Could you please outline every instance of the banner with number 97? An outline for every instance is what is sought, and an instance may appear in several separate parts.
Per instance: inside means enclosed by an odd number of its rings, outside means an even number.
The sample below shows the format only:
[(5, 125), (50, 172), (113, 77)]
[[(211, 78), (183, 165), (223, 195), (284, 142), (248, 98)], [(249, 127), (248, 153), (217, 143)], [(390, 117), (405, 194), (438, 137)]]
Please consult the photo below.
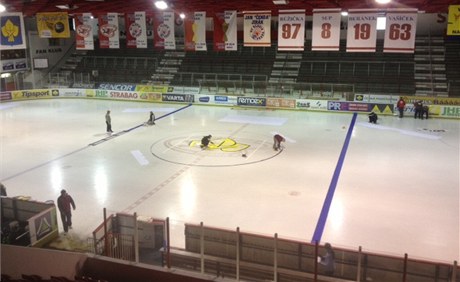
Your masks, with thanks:
[(279, 10), (278, 21), (278, 51), (304, 51), (305, 27), (305, 10)]
[(384, 44), (384, 52), (405, 53), (414, 53), (415, 47), (416, 26), (417, 20), (417, 9), (388, 9), (386, 16), (386, 26)]

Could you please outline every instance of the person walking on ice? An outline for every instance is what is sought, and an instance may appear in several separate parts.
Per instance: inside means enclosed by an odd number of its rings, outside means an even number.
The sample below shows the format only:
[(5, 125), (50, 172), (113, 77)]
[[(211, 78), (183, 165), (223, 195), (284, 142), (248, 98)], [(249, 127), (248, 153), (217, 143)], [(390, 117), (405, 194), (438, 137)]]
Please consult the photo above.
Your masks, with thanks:
[(277, 134), (273, 136), (274, 140), (273, 148), (276, 152), (277, 151), (281, 149), (281, 142), (285, 142), (285, 138), (282, 136), (278, 134)]
[(60, 212), (62, 222), (64, 231), (64, 234), (67, 234), (68, 230), (72, 228), (72, 214), (71, 209), (75, 210), (76, 206), (74, 201), (72, 197), (68, 194), (67, 194), (66, 190), (62, 189), (61, 191), (61, 195), (58, 197), (57, 201), (57, 205)]
[(107, 112), (105, 116), (106, 124), (107, 128), (106, 129), (107, 133), (112, 133), (113, 131), (112, 132), (111, 121), (110, 110), (107, 110)]

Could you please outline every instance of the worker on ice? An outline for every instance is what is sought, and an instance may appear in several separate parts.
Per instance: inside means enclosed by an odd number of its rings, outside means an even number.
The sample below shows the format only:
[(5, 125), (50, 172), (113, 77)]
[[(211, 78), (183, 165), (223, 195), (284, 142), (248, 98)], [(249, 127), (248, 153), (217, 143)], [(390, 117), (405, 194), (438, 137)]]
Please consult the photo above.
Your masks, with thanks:
[(201, 144), (200, 146), (202, 149), (206, 149), (210, 143), (212, 143), (211, 141), (212, 135), (206, 135), (208, 136), (204, 136), (201, 140)]
[(281, 142), (285, 142), (285, 138), (282, 136), (278, 134), (277, 134), (273, 136), (274, 140), (273, 148), (276, 152), (277, 151), (281, 149)]

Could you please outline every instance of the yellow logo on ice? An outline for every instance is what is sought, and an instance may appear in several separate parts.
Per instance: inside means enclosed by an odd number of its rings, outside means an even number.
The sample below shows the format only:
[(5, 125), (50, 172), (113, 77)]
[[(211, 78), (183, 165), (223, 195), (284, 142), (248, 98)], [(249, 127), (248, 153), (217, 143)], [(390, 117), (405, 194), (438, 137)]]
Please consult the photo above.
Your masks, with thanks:
[[(218, 150), (226, 152), (236, 152), (241, 151), (247, 149), (251, 145), (238, 143), (234, 140), (229, 138), (224, 138), (226, 139), (220, 139), (215, 140), (208, 145), (207, 149), (210, 150)], [(201, 141), (199, 140), (193, 140), (189, 143), (189, 147), (196, 147), (201, 145)]]

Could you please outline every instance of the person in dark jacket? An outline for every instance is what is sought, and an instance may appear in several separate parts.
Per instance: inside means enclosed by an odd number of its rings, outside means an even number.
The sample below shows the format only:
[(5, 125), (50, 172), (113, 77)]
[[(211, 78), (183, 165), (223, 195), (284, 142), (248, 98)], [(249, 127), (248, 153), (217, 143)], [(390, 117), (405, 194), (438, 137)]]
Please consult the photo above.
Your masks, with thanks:
[(76, 206), (74, 201), (70, 195), (68, 195), (65, 189), (61, 190), (61, 195), (58, 197), (57, 202), (58, 208), (60, 212), (64, 231), (66, 234), (68, 231), (70, 227), (71, 230), (72, 226), (72, 222), (71, 220), (72, 214), (71, 209), (75, 210)]
[(147, 122), (148, 125), (155, 125), (155, 119), (156, 119), (154, 114), (151, 110), (150, 113), (149, 120)]
[(282, 136), (278, 134), (276, 134), (276, 136), (275, 134), (273, 138), (274, 140), (273, 148), (276, 152), (277, 151), (281, 149), (281, 142), (285, 142), (285, 138)]
[(212, 135), (207, 135), (202, 138), (200, 147), (203, 149), (206, 149), (210, 143), (212, 143), (211, 141)]
[(110, 114), (110, 110), (109, 109), (106, 113), (105, 117), (106, 123), (106, 127), (107, 133), (111, 133), (113, 132), (112, 129), (111, 118)]
[(376, 113), (372, 112), (371, 113), (370, 112), (368, 116), (369, 118), (369, 122), (372, 123), (376, 124), (378, 119), (378, 115)]

